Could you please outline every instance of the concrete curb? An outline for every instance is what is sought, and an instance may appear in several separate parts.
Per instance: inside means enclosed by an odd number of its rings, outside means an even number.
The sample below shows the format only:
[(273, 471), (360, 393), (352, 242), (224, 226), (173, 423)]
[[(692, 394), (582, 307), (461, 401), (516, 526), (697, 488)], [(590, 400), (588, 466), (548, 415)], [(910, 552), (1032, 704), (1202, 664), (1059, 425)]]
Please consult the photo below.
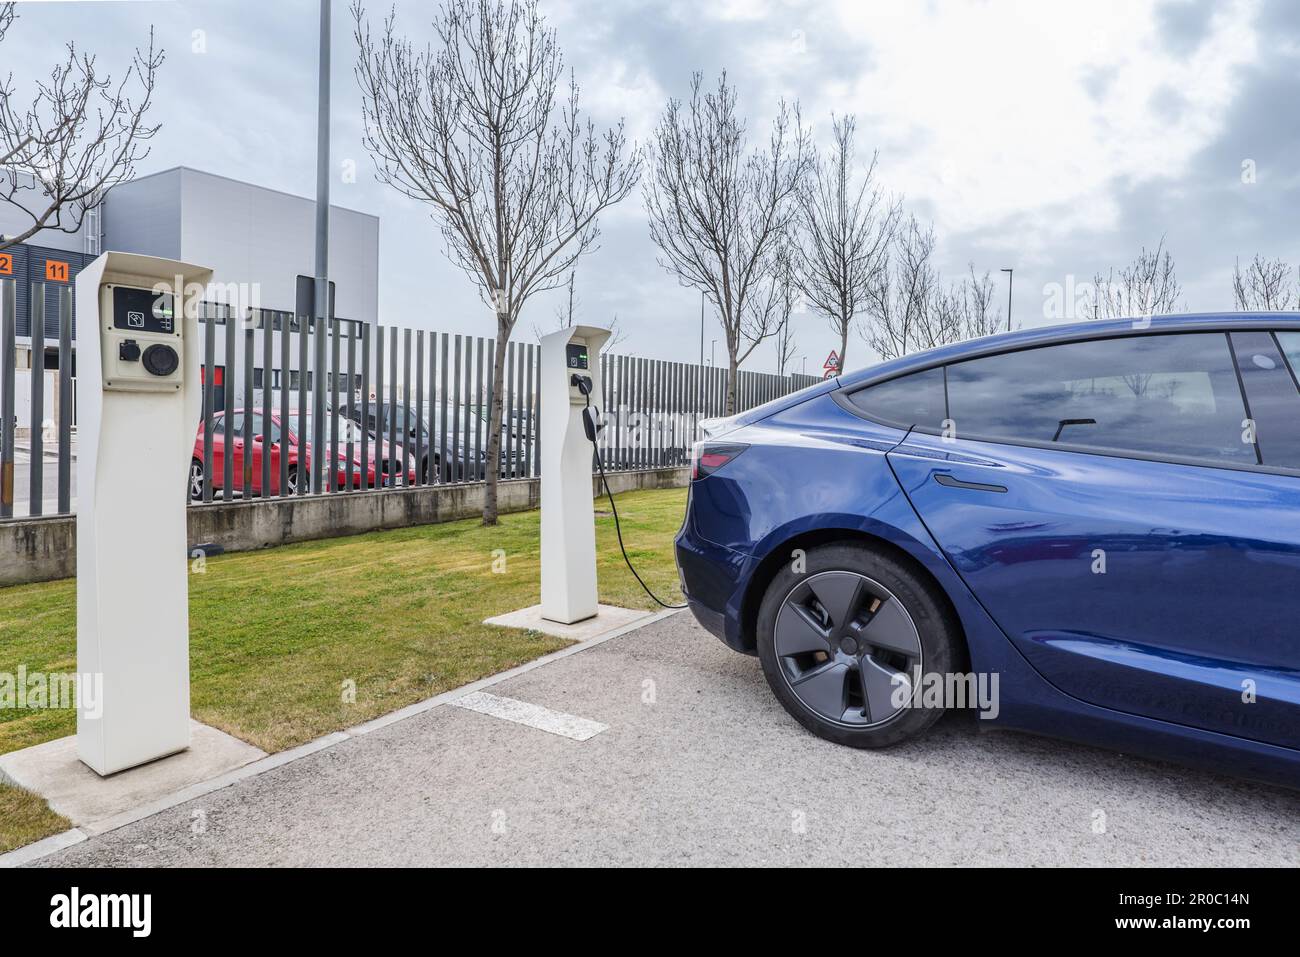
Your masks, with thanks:
[(273, 770), (326, 749), (446, 705), (464, 696), (522, 675), (553, 662), (587, 650), (679, 613), (680, 609), (665, 609), (603, 634), (548, 654), (516, 667), (456, 688), (339, 732), (329, 734), (288, 750), (269, 755), (222, 775), (190, 786), (158, 800), (115, 816), (51, 836), (0, 856), (0, 869), (27, 865), (87, 839), (126, 826), (250, 778)]
[(88, 835), (79, 829), (73, 828), (16, 849), (0, 856), (0, 868), (11, 868), (18, 867), (50, 855), (86, 840)]

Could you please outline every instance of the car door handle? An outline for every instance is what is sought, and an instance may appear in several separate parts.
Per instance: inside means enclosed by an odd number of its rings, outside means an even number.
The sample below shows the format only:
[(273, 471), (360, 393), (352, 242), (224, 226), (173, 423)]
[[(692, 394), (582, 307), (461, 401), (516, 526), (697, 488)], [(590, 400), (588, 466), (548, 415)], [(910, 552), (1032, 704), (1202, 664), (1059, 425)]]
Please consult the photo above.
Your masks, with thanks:
[(1007, 493), (1007, 487), (1000, 485), (963, 481), (947, 473), (936, 472), (933, 476), (936, 482), (946, 487), (998, 493)]

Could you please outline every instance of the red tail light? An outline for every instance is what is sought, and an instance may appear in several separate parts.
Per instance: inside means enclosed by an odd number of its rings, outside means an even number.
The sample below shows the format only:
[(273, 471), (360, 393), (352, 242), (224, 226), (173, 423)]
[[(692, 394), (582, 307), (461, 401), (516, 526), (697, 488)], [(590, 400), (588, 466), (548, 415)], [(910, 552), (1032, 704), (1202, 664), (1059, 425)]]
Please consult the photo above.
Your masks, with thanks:
[(730, 462), (746, 449), (748, 445), (732, 443), (702, 442), (696, 444), (693, 449), (692, 466), (692, 480), (698, 480), (707, 477)]

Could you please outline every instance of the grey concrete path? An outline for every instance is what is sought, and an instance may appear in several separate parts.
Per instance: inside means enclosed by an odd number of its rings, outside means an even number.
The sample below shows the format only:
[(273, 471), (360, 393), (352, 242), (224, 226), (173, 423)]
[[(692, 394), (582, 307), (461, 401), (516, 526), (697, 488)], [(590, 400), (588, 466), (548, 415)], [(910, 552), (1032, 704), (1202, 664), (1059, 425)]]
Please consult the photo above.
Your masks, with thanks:
[(608, 725), (608, 729), (582, 742), (463, 708), (444, 706), (374, 731), (43, 859), (53, 865), (675, 865), (679, 864), (980, 865), (1300, 865), (1300, 794), (1182, 768), (1012, 733), (977, 734), (972, 720), (946, 719), (921, 741), (887, 752), (862, 752), (830, 745), (805, 733), (774, 703), (754, 659), (734, 655), (681, 613), (495, 685), (490, 692)]

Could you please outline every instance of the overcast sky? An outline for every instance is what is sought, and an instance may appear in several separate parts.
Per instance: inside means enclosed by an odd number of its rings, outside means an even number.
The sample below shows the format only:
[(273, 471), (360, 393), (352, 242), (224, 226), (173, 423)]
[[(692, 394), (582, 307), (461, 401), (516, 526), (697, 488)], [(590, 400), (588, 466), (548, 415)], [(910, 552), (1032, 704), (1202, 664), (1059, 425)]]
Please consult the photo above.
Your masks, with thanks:
[[(1161, 2), (866, 2), (788, 3), (763, 0), (549, 2), (541, 3), (598, 124), (625, 117), (630, 136), (643, 143), (669, 97), (685, 95), (692, 70), (729, 71), (754, 134), (762, 134), (779, 97), (798, 100), (819, 144), (826, 143), (831, 112), (857, 114), (860, 159), (879, 149), (881, 182), (938, 233), (938, 260), (946, 276), (957, 279), (970, 262), (994, 274), (1005, 309), (1005, 266), (1015, 267), (1013, 319), (1042, 325), (1051, 292), (1128, 261), (1163, 237), (1174, 255), (1187, 309), (1230, 309), (1232, 261), (1258, 253), (1300, 263), (1300, 4), (1292, 0), (1165, 0)], [(109, 64), (121, 64), (154, 24), (167, 55), (153, 117), (164, 126), (141, 173), (183, 164), (306, 196), (314, 195), (317, 6), (314, 0), (24, 2), (0, 58), (22, 91), (58, 57), (58, 44), (71, 39)], [(380, 320), (448, 331), (490, 333), (492, 320), (468, 278), (448, 263), (428, 211), (377, 183), (361, 140), (350, 16), (344, 3), (335, 4), (332, 200), (381, 216)], [(628, 334), (621, 350), (659, 358), (691, 358), (699, 351), (700, 298), (657, 265), (638, 193), (602, 218), (602, 247), (579, 266), (580, 320), (604, 325), (616, 314)], [(816, 372), (835, 341), (822, 318), (806, 312), (796, 317), (798, 352)], [(430, 0), (398, 0), (398, 26), (416, 39), (432, 37)], [(531, 301), (515, 336), (553, 324), (559, 292)], [(775, 351), (765, 343), (746, 366), (771, 371)], [(859, 339), (850, 367), (871, 358)], [(366, 4), (376, 21), (390, 9), (385, 2)], [(342, 176), (347, 160), (356, 164), (355, 183)], [(704, 345), (721, 334), (710, 320)]]

